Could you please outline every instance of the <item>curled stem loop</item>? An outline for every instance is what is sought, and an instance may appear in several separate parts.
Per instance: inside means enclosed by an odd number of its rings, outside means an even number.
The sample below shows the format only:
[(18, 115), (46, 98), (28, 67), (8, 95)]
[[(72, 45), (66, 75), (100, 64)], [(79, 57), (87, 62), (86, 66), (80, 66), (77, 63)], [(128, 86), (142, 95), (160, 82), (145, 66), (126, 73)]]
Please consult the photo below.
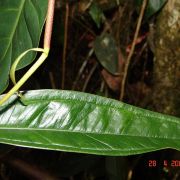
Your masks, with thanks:
[[(48, 6), (46, 24), (45, 28), (44, 43), (44, 48), (33, 48), (28, 50), (24, 52), (16, 59), (11, 68), (10, 73), (10, 77), (14, 85), (12, 89), (5, 95), (3, 97), (0, 101), (0, 105), (1, 105), (9, 99), (14, 93), (18, 91), (21, 86), (27, 81), (34, 72), (38, 69), (40, 65), (44, 62), (48, 55), (50, 50), (50, 45), (51, 41), (52, 29), (53, 24), (54, 12), (55, 0), (48, 0)], [(23, 76), (16, 84), (15, 73), (17, 66), (22, 59), (26, 54), (30, 52), (31, 51), (42, 52), (41, 56), (38, 59), (32, 66)], [(18, 95), (21, 96), (21, 94)]]

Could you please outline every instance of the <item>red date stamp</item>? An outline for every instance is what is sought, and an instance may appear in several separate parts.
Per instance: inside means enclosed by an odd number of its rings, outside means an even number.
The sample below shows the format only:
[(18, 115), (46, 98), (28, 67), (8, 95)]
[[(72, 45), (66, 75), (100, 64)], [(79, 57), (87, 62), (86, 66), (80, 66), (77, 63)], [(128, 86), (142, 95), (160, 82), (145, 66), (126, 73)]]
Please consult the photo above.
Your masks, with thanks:
[(158, 164), (157, 160), (149, 160), (148, 162), (148, 166), (154, 168), (152, 167), (157, 167), (159, 165), (166, 167), (180, 167), (180, 160), (164, 160), (163, 162), (159, 163)]

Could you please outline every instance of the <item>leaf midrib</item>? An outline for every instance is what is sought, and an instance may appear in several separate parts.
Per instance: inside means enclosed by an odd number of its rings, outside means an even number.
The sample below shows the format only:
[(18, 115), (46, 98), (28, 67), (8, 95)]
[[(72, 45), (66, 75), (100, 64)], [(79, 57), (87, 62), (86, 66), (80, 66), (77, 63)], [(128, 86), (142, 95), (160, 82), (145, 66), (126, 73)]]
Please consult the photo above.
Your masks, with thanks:
[(25, 0), (22, 0), (22, 3), (19, 8), (16, 9), (19, 9), (19, 13), (17, 14), (17, 18), (14, 25), (14, 28), (12, 28), (12, 32), (9, 38), (8, 45), (5, 51), (3, 57), (2, 55), (2, 60), (4, 58), (9, 48), (14, 36), (16, 29), (16, 28), (18, 25), (19, 21), (22, 11), (23, 7), (25, 3)]
[(39, 128), (4, 128), (0, 127), (0, 130), (15, 130), (30, 131), (34, 132), (32, 131), (49, 131), (63, 133), (63, 132), (70, 133), (88, 134), (101, 135), (119, 136), (124, 136), (128, 137), (126, 136), (133, 137), (138, 137), (145, 138), (166, 139), (172, 140), (173, 139), (177, 140), (178, 138), (179, 137), (175, 138), (170, 138), (158, 136), (159, 137), (147, 136), (140, 136), (136, 135), (122, 134), (105, 133), (90, 132), (84, 131), (77, 131), (63, 130), (51, 129), (45, 128), (47, 129)]

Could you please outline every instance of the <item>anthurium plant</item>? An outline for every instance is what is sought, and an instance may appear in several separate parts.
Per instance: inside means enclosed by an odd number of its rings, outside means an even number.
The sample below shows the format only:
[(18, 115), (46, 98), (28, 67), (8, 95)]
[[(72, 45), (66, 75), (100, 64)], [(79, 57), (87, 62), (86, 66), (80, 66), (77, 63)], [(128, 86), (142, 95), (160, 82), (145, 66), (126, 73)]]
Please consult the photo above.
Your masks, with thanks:
[[(18, 146), (63, 151), (115, 156), (137, 154), (154, 151), (161, 149), (170, 148), (180, 150), (180, 119), (176, 117), (166, 115), (132, 106), (119, 101), (91, 94), (80, 92), (61, 90), (50, 90), (45, 89), (37, 90), (31, 90), (24, 92), (20, 91), (21, 87), (46, 59), (51, 49), (50, 45), (52, 32), (54, 9), (55, 0), (28, 0), (4, 1), (0, 0), (0, 22), (1, 26), (0, 33), (0, 93), (4, 92), (9, 83), (9, 75), (14, 85), (10, 91), (0, 96), (0, 143)], [(29, 65), (35, 58), (37, 52), (42, 52), (40, 56), (27, 72), (16, 82), (15, 75), (15, 71)], [(38, 45), (44, 22), (46, 22), (44, 36), (44, 47), (39, 49)]]

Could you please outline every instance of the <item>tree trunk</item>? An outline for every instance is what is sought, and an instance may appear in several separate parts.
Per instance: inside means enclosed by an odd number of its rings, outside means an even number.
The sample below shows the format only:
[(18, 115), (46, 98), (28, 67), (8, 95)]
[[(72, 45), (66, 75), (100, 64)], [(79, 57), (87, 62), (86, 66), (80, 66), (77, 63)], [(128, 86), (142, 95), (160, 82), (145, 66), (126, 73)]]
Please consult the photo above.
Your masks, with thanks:
[(155, 57), (154, 64), (154, 78), (153, 97), (152, 95), (154, 109), (157, 111), (172, 115), (179, 116), (180, 114), (180, 56), (180, 0), (169, 0), (165, 6), (162, 10), (157, 19), (155, 30), (154, 39), (154, 53)]

